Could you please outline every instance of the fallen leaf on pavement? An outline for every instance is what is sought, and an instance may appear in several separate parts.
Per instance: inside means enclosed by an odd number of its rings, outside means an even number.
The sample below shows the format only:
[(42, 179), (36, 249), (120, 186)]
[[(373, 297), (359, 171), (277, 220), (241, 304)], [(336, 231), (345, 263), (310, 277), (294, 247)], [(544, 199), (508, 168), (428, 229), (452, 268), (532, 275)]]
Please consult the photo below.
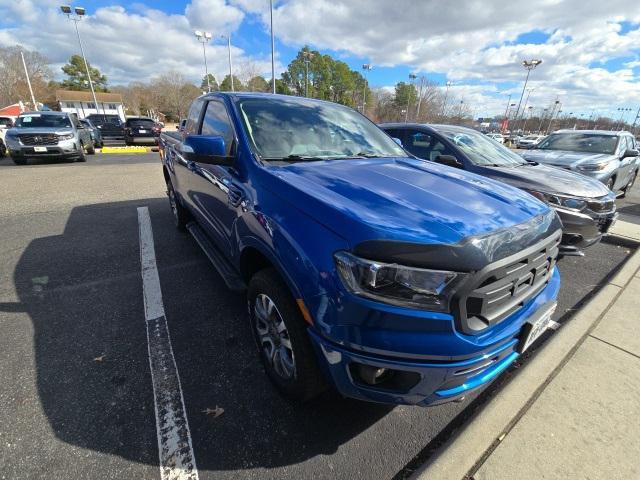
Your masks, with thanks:
[(101, 355), (101, 356), (94, 358), (93, 361), (98, 362), (103, 362), (106, 356), (107, 355)]
[(224, 409), (220, 407), (216, 406), (214, 409), (206, 408), (207, 409), (200, 411), (203, 413), (207, 415), (212, 415), (214, 419), (218, 417), (224, 413)]

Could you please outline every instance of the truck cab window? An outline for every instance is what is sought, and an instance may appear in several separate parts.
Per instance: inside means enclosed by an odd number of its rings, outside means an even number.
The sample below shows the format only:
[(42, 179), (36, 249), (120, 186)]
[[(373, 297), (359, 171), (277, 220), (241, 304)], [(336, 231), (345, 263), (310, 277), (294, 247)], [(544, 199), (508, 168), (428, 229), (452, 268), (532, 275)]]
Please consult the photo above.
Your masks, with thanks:
[(226, 155), (230, 155), (233, 144), (234, 136), (234, 131), (225, 106), (220, 101), (209, 101), (207, 105), (205, 114), (202, 122), (201, 135), (214, 136), (219, 136), (224, 139), (226, 148)]

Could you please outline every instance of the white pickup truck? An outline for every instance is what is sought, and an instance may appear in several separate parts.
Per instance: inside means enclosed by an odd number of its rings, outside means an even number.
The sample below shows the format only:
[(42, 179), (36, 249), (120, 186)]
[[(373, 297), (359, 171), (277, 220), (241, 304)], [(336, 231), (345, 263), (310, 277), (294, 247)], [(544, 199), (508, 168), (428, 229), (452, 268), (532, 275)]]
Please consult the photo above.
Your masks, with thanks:
[(11, 117), (0, 117), (0, 159), (6, 155), (6, 150), (5, 135), (7, 130), (12, 127), (14, 122)]

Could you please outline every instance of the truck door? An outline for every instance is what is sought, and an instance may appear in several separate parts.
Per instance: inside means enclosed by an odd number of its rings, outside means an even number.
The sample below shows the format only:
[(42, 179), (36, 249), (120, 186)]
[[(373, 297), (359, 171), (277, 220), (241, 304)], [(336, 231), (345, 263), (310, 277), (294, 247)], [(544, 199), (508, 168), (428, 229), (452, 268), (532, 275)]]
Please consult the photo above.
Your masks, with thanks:
[[(201, 224), (224, 253), (231, 254), (231, 238), (234, 222), (238, 215), (238, 210), (244, 197), (242, 184), (237, 177), (234, 167), (196, 162), (191, 162), (188, 166), (190, 172), (189, 189), (191, 193), (191, 201), (204, 220)], [(225, 105), (220, 99), (210, 99), (206, 103), (199, 134), (203, 136), (213, 136), (222, 137), (225, 142), (227, 156), (234, 157), (237, 143), (235, 131)]]

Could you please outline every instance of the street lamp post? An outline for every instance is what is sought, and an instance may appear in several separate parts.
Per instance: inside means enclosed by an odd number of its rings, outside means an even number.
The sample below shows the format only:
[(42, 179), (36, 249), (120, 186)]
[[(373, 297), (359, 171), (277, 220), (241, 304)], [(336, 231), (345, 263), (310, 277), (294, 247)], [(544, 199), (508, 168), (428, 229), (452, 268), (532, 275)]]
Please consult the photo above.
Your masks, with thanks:
[(206, 53), (206, 44), (212, 39), (212, 34), (208, 32), (196, 31), (194, 33), (199, 42), (202, 43), (203, 49), (203, 54), (205, 70), (205, 76), (207, 83), (207, 92), (211, 91), (210, 81), (209, 78), (207, 62)]
[[(531, 93), (536, 89), (534, 88), (530, 88), (528, 89), (527, 90), (527, 96), (523, 106), (521, 120), (525, 119), (525, 116), (527, 107)], [(522, 130), (524, 131), (524, 126), (522, 126)]]
[(557, 98), (554, 103), (552, 111), (550, 116), (549, 123), (546, 130), (545, 134), (548, 134), (551, 128), (552, 123), (554, 118), (554, 116), (556, 113), (556, 106), (558, 109), (558, 114), (562, 111), (560, 110), (561, 106), (561, 103)]
[(447, 100), (448, 96), (449, 88), (452, 84), (452, 82), (448, 81), (446, 82), (445, 97), (444, 95), (442, 110), (441, 115), (444, 119), (447, 104)]
[(32, 86), (29, 75), (25, 60), (24, 55), (22, 50), (20, 50), (20, 53), (24, 69), (27, 82), (32, 101), (34, 111), (38, 111), (38, 107), (35, 98), (33, 91)]
[(234, 87), (233, 68), (231, 52), (231, 35), (230, 33), (227, 35), (220, 35), (221, 38), (223, 38), (227, 39), (228, 49), (228, 53), (229, 73), (231, 85), (231, 91), (233, 92), (235, 91)]
[(409, 75), (409, 81), (410, 79), (409, 85), (410, 87), (408, 92), (407, 101), (407, 106), (405, 114), (405, 123), (409, 122), (408, 121), (408, 116), (410, 107), (410, 103), (413, 90), (413, 82), (417, 77), (415, 74), (411, 73)]
[(302, 56), (303, 56), (306, 69), (305, 72), (305, 97), (308, 97), (308, 75), (309, 63), (314, 56), (315, 55), (311, 52), (307, 50), (306, 50), (302, 52)]
[(274, 61), (275, 53), (275, 43), (274, 39), (273, 18), (273, 0), (269, 0), (270, 8), (270, 16), (271, 50), (271, 56), (272, 78), (272, 93), (275, 94), (276, 92), (275, 65), (275, 59)]
[(534, 59), (530, 60), (526, 60), (522, 62), (522, 66), (527, 70), (527, 72), (522, 92), (518, 105), (514, 119), (514, 121), (517, 121), (518, 116), (520, 108), (531, 70), (535, 69), (538, 65), (542, 63), (542, 59)]
[(368, 85), (368, 83), (367, 72), (371, 70), (373, 65), (369, 64), (363, 64), (362, 67), (364, 74), (364, 81), (365, 79), (363, 90), (363, 98), (362, 111), (363, 115), (365, 115), (366, 103), (366, 93)]
[[(99, 113), (97, 99), (94, 88), (85, 54), (78, 27), (78, 22), (85, 16), (86, 12), (85, 8), (81, 7), (74, 7), (73, 12), (71, 6), (67, 5), (61, 5), (60, 9), (68, 18), (70, 20), (74, 22), (76, 33), (82, 56), (91, 92), (93, 97), (96, 110), (96, 113)], [(103, 113), (106, 121), (106, 113), (103, 104)]]
[(528, 106), (527, 108), (525, 104), (525, 108), (528, 109), (529, 113), (528, 118), (526, 115), (522, 115), (524, 116), (524, 123), (522, 127), (522, 131), (525, 132), (526, 130), (526, 126), (528, 122), (529, 119), (531, 119), (533, 111), (533, 106)]

